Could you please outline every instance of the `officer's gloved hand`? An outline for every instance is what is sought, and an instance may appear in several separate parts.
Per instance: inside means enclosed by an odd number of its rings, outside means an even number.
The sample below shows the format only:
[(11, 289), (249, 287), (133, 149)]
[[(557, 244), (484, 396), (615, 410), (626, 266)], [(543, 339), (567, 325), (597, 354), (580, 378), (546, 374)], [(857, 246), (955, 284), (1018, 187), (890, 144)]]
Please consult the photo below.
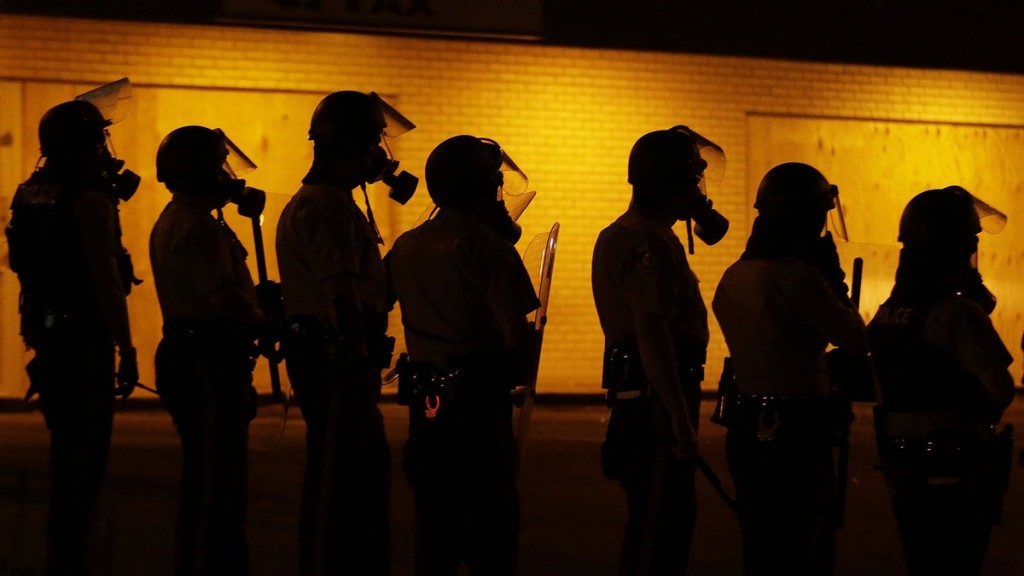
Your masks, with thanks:
[(282, 309), (283, 305), (281, 286), (279, 282), (267, 280), (257, 284), (255, 288), (258, 300), (261, 308), (266, 316), (271, 317), (278, 317)]
[(135, 348), (130, 347), (120, 349), (119, 354), (119, 360), (116, 375), (116, 384), (114, 394), (126, 400), (133, 392), (139, 382), (139, 376), (137, 364), (137, 356)]
[(512, 218), (507, 209), (504, 201), (495, 201), (497, 202), (487, 204), (481, 211), (479, 216), (484, 225), (490, 228), (509, 243), (514, 244), (519, 240), (522, 234), (522, 229)]
[(849, 288), (845, 282), (845, 273), (841, 267), (838, 253), (834, 240), (830, 231), (826, 231), (824, 235), (810, 243), (805, 253), (804, 261), (819, 270), (839, 299), (844, 303), (852, 306), (849, 297)]

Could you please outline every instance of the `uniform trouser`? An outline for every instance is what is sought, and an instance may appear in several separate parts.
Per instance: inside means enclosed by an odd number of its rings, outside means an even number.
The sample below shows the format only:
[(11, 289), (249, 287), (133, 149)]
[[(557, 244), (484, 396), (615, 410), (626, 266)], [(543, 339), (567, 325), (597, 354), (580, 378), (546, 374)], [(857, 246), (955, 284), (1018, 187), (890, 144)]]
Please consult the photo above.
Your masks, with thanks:
[(174, 575), (179, 576), (197, 576), (230, 574), (245, 575), (250, 572), (245, 530), (248, 467), (247, 452), (248, 427), (254, 408), (252, 389), (252, 363), (242, 343), (232, 342), (230, 338), (177, 337), (167, 335), (159, 344), (156, 355), (156, 384), (163, 403), (171, 415), (182, 444), (182, 463), (178, 512), (174, 552)]
[(48, 553), (46, 574), (51, 575), (89, 575), (89, 554), (87, 538), (99, 497), (109, 451), (113, 419), (114, 349), (110, 336), (103, 331), (69, 327), (59, 335), (35, 344), (35, 356), (28, 368), (33, 384), (39, 392), (40, 404), (51, 438), (49, 461), (49, 507), (47, 525)]
[(425, 419), (425, 406), (414, 399), (410, 408), (409, 437), (404, 448), (403, 469), (413, 489), (416, 513), (415, 574), (419, 576), (456, 576), (463, 561), (472, 576), (511, 576), (517, 571), (519, 519), (519, 499), (517, 481), (518, 453), (512, 427), (512, 404), (508, 397), (499, 392), (472, 397), (466, 397), (474, 388), (478, 391), (493, 383), (477, 380), (460, 382), (451, 410), (432, 421)]
[(831, 445), (824, 430), (790, 430), (791, 434), (781, 433), (772, 441), (760, 442), (751, 434), (730, 430), (726, 441), (728, 465), (736, 486), (741, 534), (743, 538), (744, 574), (748, 576), (766, 575), (809, 576), (829, 575), (834, 572), (835, 550), (835, 471)]
[(928, 576), (945, 575), (968, 576), (981, 574), (991, 529), (991, 501), (986, 497), (976, 472), (962, 477), (955, 483), (928, 483), (920, 474), (920, 469), (895, 465), (891, 467), (896, 476), (908, 479), (892, 486), (892, 500), (909, 576)]
[(670, 450), (672, 435), (668, 413), (660, 403), (650, 397), (617, 401), (613, 407), (605, 446), (606, 470), (610, 466), (616, 470), (611, 474), (618, 478), (627, 495), (628, 518), (621, 545), (620, 575), (624, 576), (683, 575), (687, 569), (697, 512), (695, 490), (695, 463), (680, 461)]
[(356, 573), (369, 576), (387, 575), (390, 571), (390, 454), (381, 413), (377, 407), (380, 379), (360, 378), (355, 370), (345, 364), (332, 342), (322, 337), (290, 337), (286, 344), (286, 368), (306, 424), (306, 456), (299, 526), (300, 574), (317, 576)]

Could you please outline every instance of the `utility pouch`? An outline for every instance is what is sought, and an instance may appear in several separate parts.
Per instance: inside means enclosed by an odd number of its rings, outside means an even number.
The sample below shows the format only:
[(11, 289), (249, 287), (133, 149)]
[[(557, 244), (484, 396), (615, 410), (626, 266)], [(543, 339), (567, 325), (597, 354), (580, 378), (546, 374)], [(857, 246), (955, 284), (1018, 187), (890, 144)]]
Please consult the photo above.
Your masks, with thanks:
[(710, 421), (715, 424), (728, 428), (731, 423), (731, 418), (734, 411), (737, 400), (737, 385), (731, 361), (731, 357), (724, 357), (723, 370), (719, 381), (717, 395), (717, 403), (710, 417)]
[(456, 388), (459, 378), (458, 369), (445, 370), (429, 363), (409, 361), (407, 355), (403, 353), (400, 357), (396, 368), (398, 372), (398, 404), (410, 406), (410, 417), (417, 421), (432, 423), (442, 420), (452, 411), (456, 398)]
[(604, 358), (602, 380), (602, 388), (606, 390), (609, 406), (618, 400), (625, 400), (643, 397), (647, 395), (647, 388), (645, 378), (640, 363), (638, 352), (634, 343), (613, 344), (607, 351)]
[(392, 361), (395, 345), (395, 338), (387, 335), (380, 335), (367, 338), (367, 347), (368, 359), (371, 366), (382, 370), (390, 367)]

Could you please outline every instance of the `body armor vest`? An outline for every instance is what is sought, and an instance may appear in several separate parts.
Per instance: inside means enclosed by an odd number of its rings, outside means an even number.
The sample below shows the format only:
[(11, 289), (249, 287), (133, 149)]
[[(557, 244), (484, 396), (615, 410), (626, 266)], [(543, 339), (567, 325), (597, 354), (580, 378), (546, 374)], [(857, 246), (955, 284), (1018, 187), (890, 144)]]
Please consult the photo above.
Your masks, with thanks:
[(100, 315), (88, 261), (74, 213), (74, 205), (81, 191), (74, 186), (63, 183), (43, 169), (36, 172), (24, 183), (18, 187), (11, 206), (11, 220), (5, 231), (8, 242), (11, 268), (17, 273), (21, 286), (19, 311), (21, 315), (21, 333), (27, 345), (31, 347), (53, 327), (68, 320), (83, 321), (99, 320)]

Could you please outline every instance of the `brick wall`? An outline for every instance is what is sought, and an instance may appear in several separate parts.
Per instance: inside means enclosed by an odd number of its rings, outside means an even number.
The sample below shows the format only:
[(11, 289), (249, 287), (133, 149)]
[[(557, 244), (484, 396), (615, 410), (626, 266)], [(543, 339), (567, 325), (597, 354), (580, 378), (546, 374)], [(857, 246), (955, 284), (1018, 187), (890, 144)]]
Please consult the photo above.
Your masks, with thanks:
[[(528, 175), (539, 196), (522, 220), (526, 237), (545, 231), (556, 219), (562, 226), (540, 377), (542, 391), (598, 392), (602, 338), (589, 288), (590, 253), (597, 233), (627, 206), (626, 159), (632, 143), (645, 132), (685, 123), (723, 146), (729, 159), (724, 183), (713, 195), (717, 208), (731, 219), (734, 231), (716, 248), (700, 247), (691, 261), (709, 301), (723, 270), (741, 252), (750, 220), (750, 190), (758, 183), (751, 170), (748, 118), (755, 115), (1024, 126), (1024, 77), (1020, 76), (677, 54), (549, 47), (543, 45), (223, 27), (149, 24), (0, 15), (0, 102), (21, 103), (0, 109), (0, 192), (7, 203), (14, 183), (26, 177), (36, 159), (35, 124), (43, 110), (92, 86), (127, 75), (138, 88), (138, 112), (113, 131), (120, 155), (152, 181), (152, 154), (161, 136), (183, 122), (219, 124), (247, 149), (258, 148), (257, 161), (277, 192), (293, 190), (308, 163), (308, 144), (301, 137), (313, 105), (322, 94), (339, 89), (374, 90), (384, 95), (420, 127), (395, 143), (404, 168), (420, 175), (427, 153), (444, 138), (463, 132), (493, 138), (502, 143)], [(389, 240), (413, 223), (425, 204), (423, 188), (411, 204), (402, 208), (375, 201)], [(145, 237), (165, 196), (135, 211), (127, 240), (146, 272)], [(155, 344), (159, 312), (151, 295), (142, 294), (133, 309), (145, 347)], [(0, 317), (6, 350), (16, 339), (9, 274), (2, 277), (8, 286)], [(0, 395), (16, 395), (21, 388), (11, 383), (20, 369), (6, 352)], [(709, 373), (717, 371), (726, 347), (714, 325)], [(159, 190), (150, 181), (139, 195)], [(223, 113), (235, 124), (216, 120)], [(1004, 337), (1016, 348), (1017, 336)], [(245, 103), (225, 108), (232, 100)]]

